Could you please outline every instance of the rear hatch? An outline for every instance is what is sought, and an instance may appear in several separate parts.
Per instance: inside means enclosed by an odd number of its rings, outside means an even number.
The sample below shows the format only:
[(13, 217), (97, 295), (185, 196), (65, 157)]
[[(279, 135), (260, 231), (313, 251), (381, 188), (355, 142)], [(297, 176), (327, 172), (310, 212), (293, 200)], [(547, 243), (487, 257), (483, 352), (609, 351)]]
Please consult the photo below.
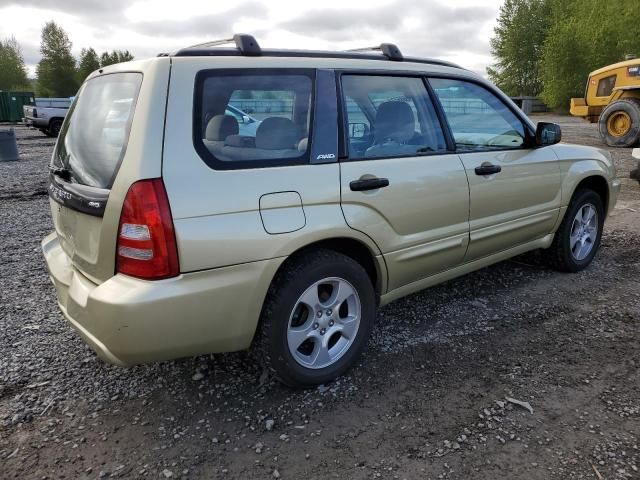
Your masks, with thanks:
[[(136, 158), (127, 158), (133, 120), (141, 89), (143, 76), (142, 72), (117, 72), (95, 76), (84, 83), (68, 113), (61, 131), (51, 160), (49, 192), (53, 220), (60, 244), (76, 268), (96, 283), (106, 280), (114, 274), (115, 244), (123, 194), (133, 180), (127, 177), (119, 189), (113, 187), (125, 163), (136, 163)], [(128, 175), (135, 181), (140, 169), (133, 165)], [(157, 161), (159, 170), (160, 160), (158, 156)]]

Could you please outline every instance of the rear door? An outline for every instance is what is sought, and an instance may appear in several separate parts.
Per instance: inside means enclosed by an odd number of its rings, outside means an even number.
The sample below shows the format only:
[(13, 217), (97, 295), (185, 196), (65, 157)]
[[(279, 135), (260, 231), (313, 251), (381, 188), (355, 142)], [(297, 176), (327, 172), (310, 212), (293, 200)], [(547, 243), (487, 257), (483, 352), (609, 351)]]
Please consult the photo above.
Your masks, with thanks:
[(458, 156), (448, 151), (442, 129), (423, 79), (417, 76), (352, 74), (344, 73), (341, 77), (344, 131), (346, 135), (346, 157), (341, 162), (341, 189), (342, 207), (347, 223), (353, 228), (365, 233), (379, 245), (387, 264), (389, 291), (455, 266), (462, 262), (468, 242), (469, 191), (465, 170)]
[(470, 242), (465, 261), (471, 261), (544, 236), (552, 231), (557, 219), (561, 202), (561, 175), (557, 158), (552, 148), (533, 148), (530, 128), (497, 95), (478, 83), (460, 79), (434, 78), (430, 82), (443, 109), (459, 154), (467, 173), (470, 189)]
[[(163, 176), (173, 215), (180, 260), (181, 271), (186, 272), (263, 260), (285, 255), (308, 242), (331, 235), (330, 228), (344, 224), (339, 205), (339, 168), (337, 162), (337, 114), (334, 72), (306, 68), (282, 67), (283, 62), (268, 58), (216, 57), (174, 57), (167, 113)], [(228, 113), (232, 109), (240, 110), (259, 125), (253, 130), (246, 129), (236, 116)]]
[(49, 190), (52, 218), (60, 244), (74, 266), (98, 284), (114, 275), (115, 267), (115, 246), (119, 218), (123, 199), (131, 183), (139, 179), (160, 176), (163, 120), (169, 71), (169, 59), (158, 59), (150, 62), (136, 62), (139, 71), (131, 71), (131, 67), (113, 66), (106, 73), (95, 75), (83, 84), (64, 122), (52, 157)]

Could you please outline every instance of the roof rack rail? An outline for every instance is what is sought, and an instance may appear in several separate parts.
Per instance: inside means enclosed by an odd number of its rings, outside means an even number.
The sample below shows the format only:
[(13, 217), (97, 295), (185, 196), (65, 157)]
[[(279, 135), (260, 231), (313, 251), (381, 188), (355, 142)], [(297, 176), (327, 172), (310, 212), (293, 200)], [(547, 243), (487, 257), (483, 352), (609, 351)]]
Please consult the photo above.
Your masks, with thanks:
[[(401, 61), (434, 65), (456, 68), (463, 68), (458, 65), (444, 60), (429, 58), (405, 57), (395, 44), (383, 43), (378, 46), (341, 51), (334, 51), (271, 49), (262, 49), (252, 35), (244, 34), (237, 34), (230, 38), (211, 41), (183, 48), (173, 53), (161, 53), (157, 56), (181, 57), (202, 56), (218, 56), (222, 57), (237, 56), (292, 57), (351, 59), (358, 60)], [(209, 48), (224, 45), (230, 43), (235, 43), (236, 48), (223, 47), (219, 48)], [(371, 53), (374, 51), (380, 52), (383, 54)]]
[(231, 43), (235, 43), (236, 47), (241, 54), (247, 56), (260, 56), (262, 52), (261, 48), (256, 40), (252, 35), (244, 34), (234, 34), (231, 38), (215, 40), (194, 45), (179, 50), (175, 55), (179, 55), (184, 50), (191, 49), (204, 48), (225, 45)]
[(383, 43), (378, 46), (359, 48), (346, 50), (349, 52), (356, 52), (377, 51), (381, 51), (384, 56), (391, 60), (397, 61), (401, 61), (404, 59), (403, 55), (400, 50), (395, 44), (387, 43)]

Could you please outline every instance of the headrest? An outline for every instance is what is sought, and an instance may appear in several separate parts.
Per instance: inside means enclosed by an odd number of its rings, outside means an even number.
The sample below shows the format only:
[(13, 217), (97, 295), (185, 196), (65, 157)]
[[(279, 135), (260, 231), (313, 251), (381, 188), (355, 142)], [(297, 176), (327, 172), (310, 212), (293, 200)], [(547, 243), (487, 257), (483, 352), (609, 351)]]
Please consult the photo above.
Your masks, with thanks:
[(238, 123), (234, 116), (226, 115), (216, 115), (210, 119), (207, 125), (205, 133), (205, 139), (212, 141), (224, 141), (228, 135), (238, 134), (239, 130)]
[(240, 135), (230, 135), (226, 137), (224, 144), (226, 146), (248, 148), (255, 148), (255, 138), (250, 136)]
[(406, 102), (400, 101), (390, 101), (380, 104), (376, 113), (375, 124), (375, 143), (380, 143), (390, 140), (402, 143), (410, 140), (415, 135), (415, 122), (413, 113), (410, 106)]
[(308, 145), (308, 137), (305, 137), (298, 142), (297, 147), (298, 151), (301, 152), (306, 152)]
[(299, 138), (296, 127), (292, 121), (283, 117), (268, 117), (261, 122), (256, 132), (256, 148), (272, 150), (288, 149), (292, 149), (296, 147), (296, 143)]

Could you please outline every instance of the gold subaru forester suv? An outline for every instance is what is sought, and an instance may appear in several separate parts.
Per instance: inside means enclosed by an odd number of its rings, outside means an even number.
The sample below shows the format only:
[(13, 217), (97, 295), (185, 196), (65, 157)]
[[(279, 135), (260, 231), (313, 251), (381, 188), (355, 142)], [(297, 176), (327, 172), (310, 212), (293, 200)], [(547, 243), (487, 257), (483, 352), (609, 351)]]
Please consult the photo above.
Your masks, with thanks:
[(114, 65), (94, 72), (82, 86), (64, 122), (51, 160), (49, 195), (55, 231), (41, 242), (62, 313), (100, 357), (114, 364), (125, 365), (258, 347), (266, 366), (288, 385), (305, 386), (329, 382), (353, 365), (365, 347), (376, 316), (376, 308), (408, 294), (534, 249), (543, 249), (551, 265), (569, 273), (588, 267), (599, 247), (605, 217), (614, 207), (620, 186), (610, 154), (594, 148), (560, 144), (560, 127), (547, 123), (533, 124), (502, 92), (476, 74), (444, 61), (403, 57), (396, 45), (383, 44), (375, 51), (326, 52), (261, 49), (252, 36), (235, 35), (233, 48), (206, 44), (145, 60)]

